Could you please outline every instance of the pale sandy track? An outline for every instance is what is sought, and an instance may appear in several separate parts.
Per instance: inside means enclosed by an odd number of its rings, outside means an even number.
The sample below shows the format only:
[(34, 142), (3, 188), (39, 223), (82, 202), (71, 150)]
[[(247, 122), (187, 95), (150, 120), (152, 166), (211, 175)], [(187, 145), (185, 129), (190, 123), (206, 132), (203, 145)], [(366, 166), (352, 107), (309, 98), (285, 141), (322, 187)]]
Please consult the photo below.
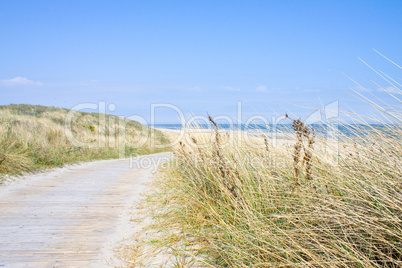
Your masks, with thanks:
[(113, 249), (121, 240), (130, 236), (133, 222), (130, 222), (130, 208), (145, 190), (145, 184), (151, 180), (157, 165), (171, 158), (170, 152), (148, 156), (144, 156), (139, 160), (134, 161), (131, 169), (129, 165), (129, 160), (115, 160), (99, 161), (60, 169), (19, 179), (0, 188), (0, 267), (111, 267), (116, 266), (120, 263), (114, 257)]

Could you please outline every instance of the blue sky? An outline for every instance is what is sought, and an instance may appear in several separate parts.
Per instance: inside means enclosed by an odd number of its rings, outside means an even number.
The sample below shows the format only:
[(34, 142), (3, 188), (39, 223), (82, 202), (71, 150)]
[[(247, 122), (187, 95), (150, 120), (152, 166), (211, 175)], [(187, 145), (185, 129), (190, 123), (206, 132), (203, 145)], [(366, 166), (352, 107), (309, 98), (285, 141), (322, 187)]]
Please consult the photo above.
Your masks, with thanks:
[[(304, 118), (313, 111), (302, 107), (319, 108), (338, 99), (343, 110), (351, 106), (356, 112), (370, 115), (368, 107), (349, 94), (348, 87), (360, 90), (345, 74), (394, 106), (400, 105), (384, 92), (380, 91), (370, 80), (400, 96), (394, 88), (358, 59), (358, 56), (371, 66), (401, 83), (401, 69), (377, 53), (373, 48), (400, 66), (402, 62), (401, 46), (402, 40), (402, 4), (400, 0), (364, 1), (309, 1), (121, 1), (37, 1), (3, 0), (0, 4), (0, 105), (15, 103), (37, 104), (70, 108), (80, 103), (105, 101), (117, 105), (114, 114), (123, 116), (140, 115), (149, 120), (151, 103), (169, 103), (181, 109), (184, 114), (237, 116), (237, 101), (242, 102), (244, 120), (257, 113), (267, 117), (288, 113)], [(160, 108), (156, 110), (156, 123), (177, 123), (177, 115), (172, 109)]]

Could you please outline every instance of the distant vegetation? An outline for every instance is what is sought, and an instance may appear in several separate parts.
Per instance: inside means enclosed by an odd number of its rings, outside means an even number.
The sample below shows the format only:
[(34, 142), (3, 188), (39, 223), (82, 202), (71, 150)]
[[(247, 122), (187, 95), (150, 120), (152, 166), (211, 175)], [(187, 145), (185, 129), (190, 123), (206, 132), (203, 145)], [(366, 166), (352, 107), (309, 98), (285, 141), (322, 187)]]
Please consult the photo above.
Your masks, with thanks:
[[(217, 127), (209, 134), (188, 135), (175, 149), (176, 161), (165, 169), (147, 199), (147, 204), (152, 212), (148, 214), (154, 221), (146, 235), (142, 233), (131, 247), (132, 265), (146, 264), (158, 250), (170, 252), (177, 267), (307, 267), (402, 267), (402, 128), (398, 124), (383, 125), (381, 129), (368, 126), (364, 128), (364, 132), (352, 129), (360, 126), (350, 126), (350, 131), (361, 135), (343, 137), (338, 143), (334, 140), (326, 140), (314, 135), (312, 129), (298, 120), (293, 120), (294, 138), (274, 147), (264, 133), (252, 139), (252, 146), (236, 136), (232, 137)], [(402, 123), (402, 115), (393, 113), (393, 118)]]
[[(23, 172), (29, 172), (51, 167), (58, 167), (65, 164), (102, 159), (118, 158), (121, 150), (126, 158), (131, 154), (147, 154), (166, 150), (151, 147), (151, 129), (134, 121), (124, 119), (111, 115), (105, 115), (105, 120), (100, 119), (98, 114), (73, 111), (61, 108), (22, 104), (16, 105), (12, 104), (7, 106), (0, 106), (0, 176), (6, 174), (19, 174)], [(163, 133), (155, 130), (154, 145), (168, 144), (169, 140)], [(66, 118), (69, 111), (72, 115), (71, 126), (66, 125)], [(76, 142), (67, 136), (69, 129)], [(119, 133), (124, 133), (119, 139)]]

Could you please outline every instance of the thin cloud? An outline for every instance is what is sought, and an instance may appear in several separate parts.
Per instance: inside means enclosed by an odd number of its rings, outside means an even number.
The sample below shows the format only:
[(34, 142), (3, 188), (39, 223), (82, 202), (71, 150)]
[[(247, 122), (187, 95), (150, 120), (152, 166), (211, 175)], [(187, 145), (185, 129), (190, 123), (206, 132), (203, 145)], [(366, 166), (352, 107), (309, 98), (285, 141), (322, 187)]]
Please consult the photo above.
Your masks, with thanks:
[(38, 81), (33, 81), (28, 79), (24, 77), (16, 77), (11, 79), (0, 80), (0, 85), (3, 86), (21, 86), (25, 85), (40, 86), (44, 84)]
[(386, 87), (388, 88), (384, 88), (383, 90), (390, 93), (397, 94), (402, 94), (402, 91), (400, 89), (393, 87)]
[(265, 93), (270, 92), (277, 92), (281, 91), (281, 88), (272, 88), (268, 89), (266, 86), (260, 85), (261, 86), (256, 86), (258, 87), (254, 90), (257, 92), (261, 92)]
[(256, 87), (255, 91), (260, 92), (268, 92), (268, 90), (266, 86), (260, 85), (261, 86), (257, 86), (257, 89)]

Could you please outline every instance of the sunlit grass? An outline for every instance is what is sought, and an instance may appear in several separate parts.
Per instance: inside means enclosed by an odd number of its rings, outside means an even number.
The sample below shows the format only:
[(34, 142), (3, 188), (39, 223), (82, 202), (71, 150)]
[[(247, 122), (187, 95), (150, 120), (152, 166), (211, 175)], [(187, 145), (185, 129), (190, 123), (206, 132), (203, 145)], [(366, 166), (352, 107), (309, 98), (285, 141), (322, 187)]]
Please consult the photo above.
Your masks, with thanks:
[(401, 114), (398, 123), (380, 126), (366, 126), (363, 131), (359, 126), (349, 125), (350, 131), (357, 135), (342, 137), (338, 140), (329, 140), (319, 136), (297, 134), (304, 126), (297, 128), (292, 140), (282, 140), (278, 146), (255, 134), (251, 138), (253, 146), (242, 136), (222, 132), (217, 130), (200, 134), (189, 133), (175, 149), (175, 162), (162, 171), (146, 203), (151, 211), (148, 215), (154, 220), (148, 231), (148, 236), (142, 236), (133, 247), (132, 253), (133, 265), (145, 264), (159, 251), (166, 252), (175, 257), (170, 260), (179, 267), (197, 266), (226, 267), (402, 267), (402, 141)]
[[(151, 132), (149, 128), (133, 121), (121, 119), (115, 116), (105, 115), (105, 129), (100, 128), (100, 121), (99, 114), (86, 113), (73, 111), (71, 127), (65, 125), (66, 117), (70, 111), (66, 109), (29, 105), (10, 105), (0, 107), (0, 174), (19, 174), (23, 172), (29, 172), (51, 167), (57, 167), (69, 163), (74, 163), (99, 159), (119, 158), (121, 150), (126, 158), (131, 154), (146, 154), (166, 150), (151, 147)], [(155, 136), (154, 140), (156, 145), (167, 144), (169, 141), (166, 136), (159, 131), (155, 131)], [(75, 142), (67, 136), (67, 127), (77, 141)], [(148, 140), (143, 146), (137, 146), (143, 137)], [(119, 133), (124, 133), (122, 140), (119, 140)], [(120, 122), (124, 122), (125, 128)], [(124, 151), (120, 148), (124, 146)]]

